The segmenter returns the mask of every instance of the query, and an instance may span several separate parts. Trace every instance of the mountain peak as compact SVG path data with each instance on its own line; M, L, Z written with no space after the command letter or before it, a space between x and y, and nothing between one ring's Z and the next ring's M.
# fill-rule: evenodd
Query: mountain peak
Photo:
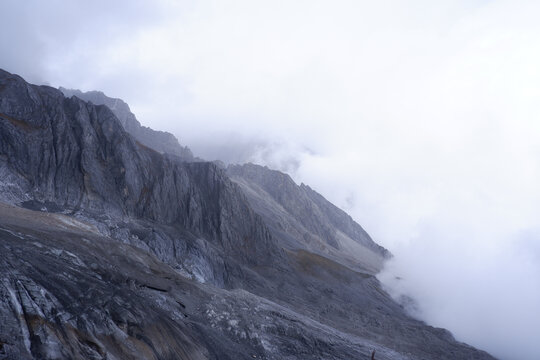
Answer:
M61 87L58 89L67 97L75 96L85 101L88 101L96 105L105 105L114 113L126 131L136 138L139 142L161 153L166 153L178 156L184 161L197 161L188 147L180 145L177 138L170 133L161 131L154 130L148 127L142 126L130 109L128 104L121 99L108 97L102 91L91 91L85 92L75 89L68 89Z

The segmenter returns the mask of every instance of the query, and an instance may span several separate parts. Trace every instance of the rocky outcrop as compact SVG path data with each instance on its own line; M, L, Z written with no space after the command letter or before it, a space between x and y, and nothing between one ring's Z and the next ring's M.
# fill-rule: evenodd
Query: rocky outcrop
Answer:
M266 286L272 283L279 284L280 296L272 301L271 292L277 292L269 287L265 297L240 289L227 290L192 281L147 251L101 235L99 230L90 224L62 214L28 210L11 205L0 204L0 270L3 275L0 281L0 359L244 359L319 359L330 360L367 358L374 349L379 360L448 359L492 359L489 355L454 341L448 332L426 326L405 316L397 305L382 293L373 277L356 276L352 271L342 272L339 267L321 259L314 261L308 253L295 255L299 260L296 274L278 273L280 281L268 279ZM336 287L340 277L348 282ZM278 298L289 298L289 303ZM346 296L346 302L339 297Z
M289 175L261 166L252 164L230 165L227 170L232 180L239 184L248 198L253 208L261 215L272 231L276 239L280 239L285 247L293 249L307 249L311 251L331 258L352 268L375 273L381 269L384 260L390 256L388 251L374 242L361 226L356 223L349 215L329 202L308 186L303 184L299 186L293 181Z
M120 219L124 217L141 219L180 227L219 246L225 253L248 262L270 259L266 254L277 252L272 246L269 233L258 215L253 212L242 193L216 165L206 162L186 163L174 156L163 155L141 144L126 132L110 109L103 105L97 106L74 97L66 99L60 91L49 87L29 85L17 76L2 72L0 76L0 158L3 162L2 171L9 180L4 182L6 201L17 202L33 201L71 212L85 211L91 214L108 214Z
M85 101L90 102L96 105L105 105L114 113L126 131L142 144L151 148L161 153L166 153L178 156L185 161L192 161L199 160L194 157L190 149L186 146L181 146L175 136L168 132L158 131L152 129L148 127L142 126L130 109L127 103L120 99L107 97L103 92L97 91L93 91L83 92L79 90L60 87L59 90L67 97L75 96Z
M185 307L189 303L178 285L166 299L155 294L167 293L175 281L182 283L182 277L171 277L171 270L148 253L100 236L92 227L62 215L31 211L0 204L0 247L2 254L0 269L3 275L0 284L0 359L168 359L173 358L196 359L208 359L212 351L198 341L199 335L189 327ZM157 298L162 298L163 303L158 307Z
M364 254L367 259L381 259L388 255L352 220L306 186L297 186L286 175L250 165L226 171L211 162L186 162L174 155L159 153L131 136L108 106L91 104L76 97L66 98L58 89L32 85L15 75L0 70L0 273L0 359L367 359L375 349L377 359L493 359L488 354L458 342L447 332L411 318L383 289L375 277L373 265L357 256ZM354 260L344 256L351 240L357 245Z

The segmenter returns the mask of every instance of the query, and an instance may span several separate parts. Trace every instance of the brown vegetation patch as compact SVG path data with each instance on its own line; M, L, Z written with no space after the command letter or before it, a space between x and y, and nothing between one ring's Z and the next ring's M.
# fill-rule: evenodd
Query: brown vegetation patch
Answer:
M150 147L145 145L139 141L137 140L135 140L136 144L141 148L148 151L158 154L160 153L154 149Z
M150 192L150 190L147 186L143 186L143 188L141 190L139 197L140 199L145 201L146 202Z
M15 126L24 130L28 132L36 129L38 128L22 120L16 119L12 117L2 113L0 113L0 118L7 120L13 124Z
M364 273L357 272L339 263L320 255L303 250L296 251L287 251L295 261L301 271L315 277L322 277L326 274L338 279L339 279L349 282L355 278L368 278L372 276Z

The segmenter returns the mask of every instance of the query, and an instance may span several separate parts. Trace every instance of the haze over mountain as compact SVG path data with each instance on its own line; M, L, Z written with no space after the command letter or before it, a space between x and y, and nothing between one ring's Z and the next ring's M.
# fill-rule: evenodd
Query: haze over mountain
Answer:
M375 276L390 253L376 243L350 217L305 185L297 186L287 175L256 165L231 166L226 170L211 162L189 160L173 154L161 153L143 144L137 127L131 136L129 129L106 105L95 105L47 86L32 86L16 75L0 70L0 234L2 282L0 288L0 359L331 359L368 358L375 351L378 359L492 359L491 355L456 341L448 331L432 327L412 318L384 290ZM146 130L146 136L163 135Z
M66 97L76 96L81 99L91 102L96 105L105 105L112 110L115 115L119 120L125 130L131 134L132 136L143 144L162 153L167 153L179 156L182 160L189 161L193 161L194 157L190 149L185 146L181 146L176 138L171 133L160 131L156 131L150 128L142 126L125 102L120 99L107 97L102 92L96 91L92 91L83 93L79 90L68 89L61 87L59 88Z
M286 172L298 184L304 183L353 217L372 238L395 255L378 277L396 299L413 297L417 307L408 309L432 325L449 329L459 340L487 350L501 359L539 359L540 341L536 329L540 319L540 221L540 155L538 98L540 93L539 3L531 1L348 1L184 1L23 1L7 0L0 3L3 20L0 67L19 74L30 82L86 91L96 90L126 101L142 125L173 134L197 156L209 160L221 159L225 164L250 162ZM291 229L308 229L316 244L319 233L301 223L290 222ZM246 189L261 187L263 198L272 199L259 183L238 184ZM271 223L291 210L284 207L283 212L265 218Z

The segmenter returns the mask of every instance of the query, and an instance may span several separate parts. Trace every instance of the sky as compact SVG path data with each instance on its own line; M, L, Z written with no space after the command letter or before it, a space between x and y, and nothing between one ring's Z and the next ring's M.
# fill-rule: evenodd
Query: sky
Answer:
M284 1L156 1L3 0L0 4L2 19L0 68L21 75L31 82L87 90L103 90L108 96L124 98L143 125L172 132L198 156L230 162L251 161L288 172L298 183L304 182L352 215L375 239L395 255L378 277L396 299L413 298L416 305L408 310L431 325L448 328L457 338L503 359L540 359L540 187L540 3L535 1L478 0Z

